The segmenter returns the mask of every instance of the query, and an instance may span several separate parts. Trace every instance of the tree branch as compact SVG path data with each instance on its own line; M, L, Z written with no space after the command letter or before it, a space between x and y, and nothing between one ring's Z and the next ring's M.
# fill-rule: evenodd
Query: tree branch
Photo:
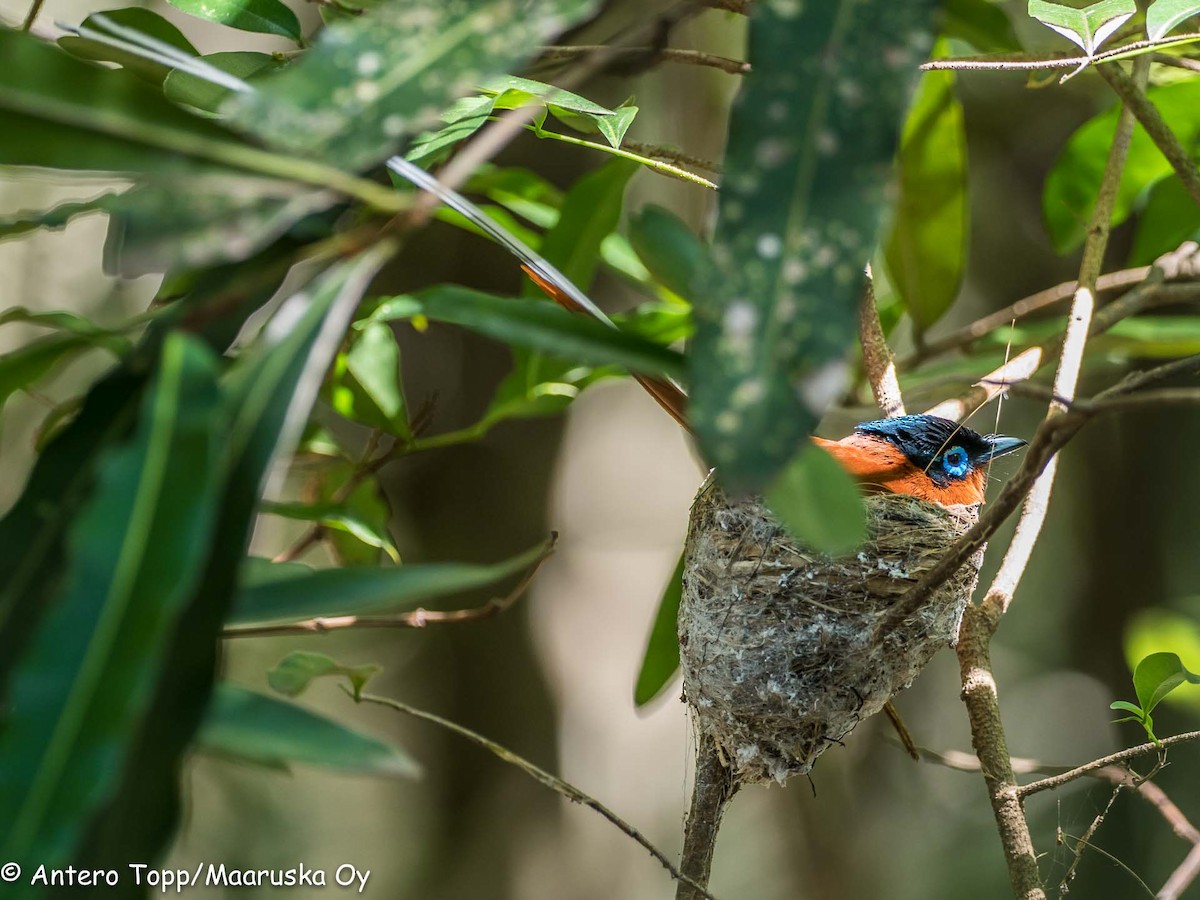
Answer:
M623 47L615 49L615 55L630 55L641 56L651 62L666 62L714 68L731 74L740 75L748 74L751 69L750 63L697 50L647 47ZM542 47L542 58L551 60L572 59L598 52L607 48L603 46L573 45L567 46L553 45Z
M1107 766L1116 765L1137 757L1159 752L1177 744L1200 740L1200 730L1180 734L1161 739L1158 743L1150 742L1120 751L1084 764L1057 775L1052 776L1018 787L1017 792L1022 799L1037 793L1058 788Z
M572 784L544 770L499 744L450 720L387 697L365 693L355 700L385 706L405 714L437 725L455 733L491 753L502 761L523 771L539 783L573 802L593 810L639 844L668 871L672 878L687 885L696 892L694 896L713 900L717 899L702 886L681 873L670 861L667 856L636 829L603 804ZM348 694L353 697L353 693L347 689Z
M859 335L865 371L877 404L885 418L905 415L905 407L892 354L882 329L875 297L872 272L868 264L863 297L859 308Z

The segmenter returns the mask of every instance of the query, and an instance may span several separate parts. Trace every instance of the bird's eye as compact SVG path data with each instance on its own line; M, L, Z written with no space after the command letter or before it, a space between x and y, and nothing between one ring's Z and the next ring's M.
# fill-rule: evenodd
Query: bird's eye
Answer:
M955 446L945 452L942 458L942 464L945 471L953 477L961 477L965 475L970 467L968 453L960 446Z

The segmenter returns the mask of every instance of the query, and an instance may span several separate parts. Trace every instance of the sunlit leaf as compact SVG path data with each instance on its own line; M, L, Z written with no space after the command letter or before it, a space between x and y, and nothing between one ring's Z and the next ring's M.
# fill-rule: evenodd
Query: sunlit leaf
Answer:
M106 10L99 14L94 14L84 20L82 27L88 29L96 27L96 15L100 15L119 26L130 29L164 43L190 56L197 56L198 52L177 27L155 12L141 7L130 7L120 9ZM83 59L115 62L132 73L156 84L161 84L169 71L167 66L126 50L103 43L91 38L69 35L58 39L59 46L73 55Z
M416 777L421 769L408 755L396 747L293 704L223 681L215 692L211 709L198 736L199 747L211 753L275 768L287 768L294 764L315 765L354 773Z
M752 64L732 113L713 255L717 275L695 300L696 333L689 356L692 388L689 415L705 458L734 492L759 490L772 481L845 386L845 357L856 336L856 311L863 284L862 273L875 247L903 115L917 70L932 44L933 2L858 1L838 3L757 3L750 17L749 59Z
M1200 684L1200 675L1191 672L1184 667L1178 655L1172 652L1157 652L1146 657L1138 663L1133 676L1135 690L1142 708L1146 714L1151 713L1164 697L1184 683Z
M1136 0L1100 0L1083 8L1076 8L1042 0L1028 0L1028 14L1081 47L1088 56L1092 56L1100 45L1137 12Z
M970 221L967 194L967 145L962 106L955 91L956 79L951 71L930 71L923 74L905 125L898 157L899 191L891 233L886 244L886 258L892 284L920 329L931 327L950 307L958 294L965 264ZM934 57L947 55L948 47L943 39L935 48Z
M1159 41L1185 20L1200 13L1200 0L1154 0L1146 12L1147 37L1152 41Z
M263 512L291 519L316 523L328 529L333 529L348 534L364 545L385 551L394 562L399 562L399 554L389 534L376 524L366 520L347 504L327 503L294 503L272 502L263 505Z
M370 319L359 324L353 332L350 345L339 357L331 373L329 389L330 402L335 411L349 419L403 439L410 437L407 409L401 378L400 351L391 326L381 319Z
M1123 641L1125 658L1131 670L1135 670L1139 662L1155 653L1166 650L1176 653L1180 658L1182 664L1196 670L1200 670L1200 619L1162 608L1153 608L1138 612L1126 628ZM1165 699L1168 704L1186 705L1195 708L1200 706L1200 691L1183 691L1171 694Z
M661 693L672 680L680 665L679 639L677 632L678 611L681 599L684 568L684 559L682 554L661 597L642 662L635 688L634 697L636 706L643 706Z
M300 43L302 36L300 24L294 12L280 0L167 0L175 7L193 16L226 25L243 31L277 35Z

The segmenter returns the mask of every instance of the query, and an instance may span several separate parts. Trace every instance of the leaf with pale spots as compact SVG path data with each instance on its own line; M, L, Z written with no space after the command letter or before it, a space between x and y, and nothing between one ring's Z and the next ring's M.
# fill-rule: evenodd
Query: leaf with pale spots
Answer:
M689 412L703 453L733 491L755 491L770 483L844 386L845 358L856 333L856 305L863 286L862 272L875 247L902 119L917 71L932 43L933 1L895 3L888 0L848 0L838 4L767 0L753 6L748 53L752 64L732 114L713 256L716 276L695 296L696 334L690 359L693 393Z
M594 0L489 0L410 0L373 7L355 19L332 23L321 34L314 48L288 69L263 82L257 91L232 98L225 107L235 125L272 145L302 155L320 157L350 169L364 168L394 152L403 139L437 124L440 109L488 79L520 65L545 42L596 7Z

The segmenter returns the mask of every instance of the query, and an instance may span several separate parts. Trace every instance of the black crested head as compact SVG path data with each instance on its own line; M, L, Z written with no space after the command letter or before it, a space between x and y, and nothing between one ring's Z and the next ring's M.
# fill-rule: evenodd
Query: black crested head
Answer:
M944 485L954 480L965 478L976 467L1025 445L1025 441L1000 435L983 435L961 424L936 416L922 414L904 416L861 423L854 429L857 433L885 439L901 450L912 464L928 474L935 483Z

